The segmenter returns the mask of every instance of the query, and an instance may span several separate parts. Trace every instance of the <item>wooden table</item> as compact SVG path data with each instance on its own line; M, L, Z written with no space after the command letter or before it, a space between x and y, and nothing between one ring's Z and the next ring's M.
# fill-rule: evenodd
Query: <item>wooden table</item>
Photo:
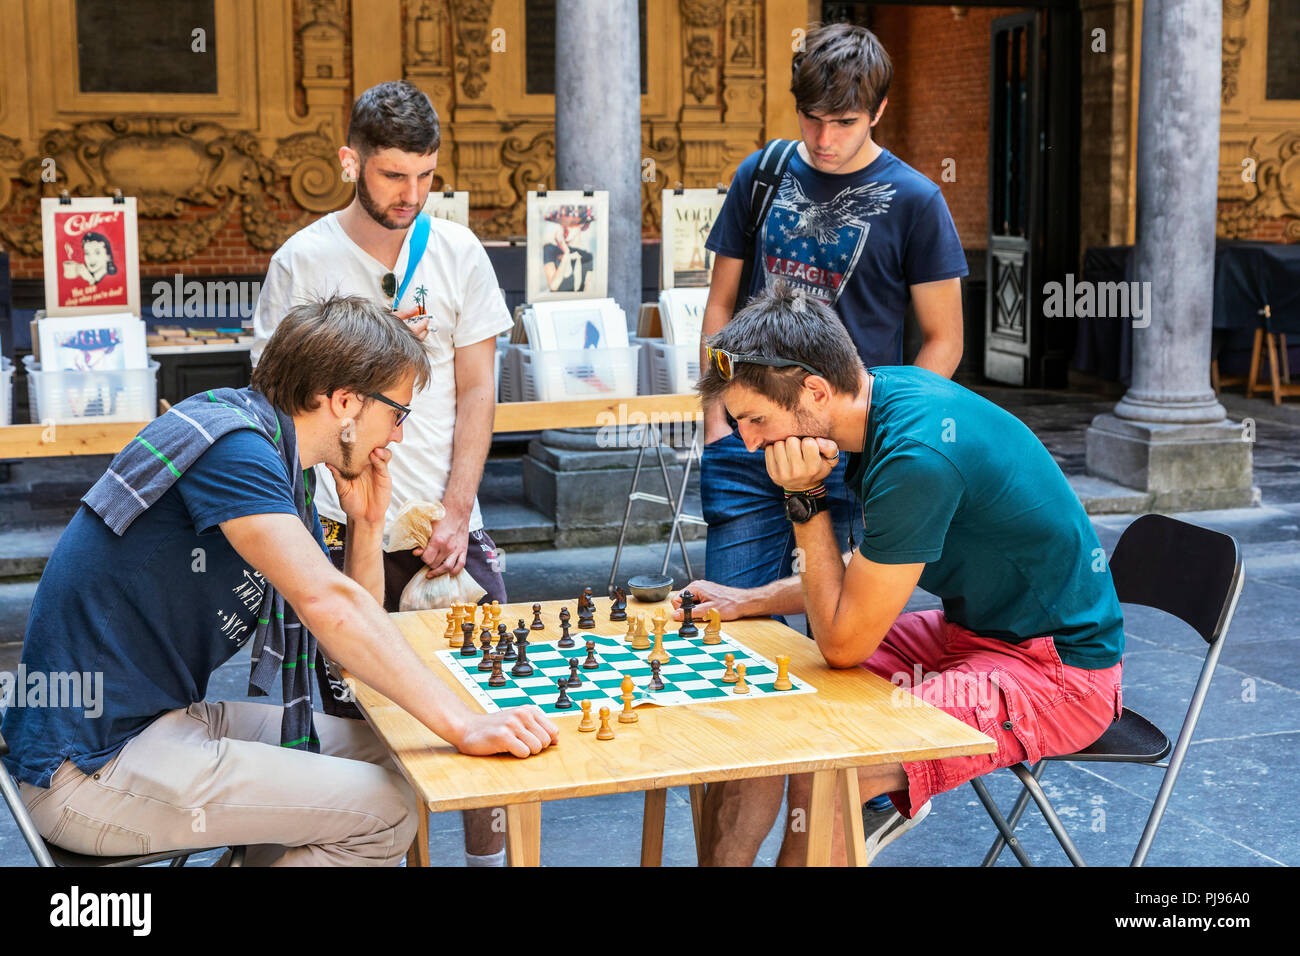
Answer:
M555 428L597 427L636 424L638 415L655 416L666 422L693 421L699 413L699 397L695 392L669 395L650 395L621 398L601 398L554 402L517 402L497 404L493 430L495 434ZM117 454L145 426L146 422L108 422L43 426L39 424L0 426L0 460L75 455Z
M812 641L769 618L724 623L724 631L770 660L778 653L789 653L791 672L819 689L817 694L665 707L641 706L637 724L613 724L617 738L606 742L576 730L580 711L552 717L560 728L560 743L523 761L512 756L478 757L462 755L390 701L353 678L357 699L368 721L393 752L396 763L431 812L504 806L508 856L512 865L540 865L540 809L543 801L635 791L646 791L641 863L658 866L661 859L666 787L689 786L698 843L704 784L809 771L814 775L808 819L808 864L825 866L830 860L833 816L837 789L842 799L851 864L862 865L862 822L856 770L860 766L992 752L995 743L974 729L905 692L901 702L892 701L896 687L863 669L831 670ZM392 614L392 619L422 659L475 710L482 710L434 653L445 648L446 610ZM578 640L576 600L542 603L545 631L535 632L543 643L558 640L560 606L574 611L572 632ZM597 598L596 634L622 633L626 626L608 621L609 600ZM532 619L531 605L505 605L501 620ZM423 814L417 845L427 866L427 814ZM659 605L629 601L629 613L652 613Z

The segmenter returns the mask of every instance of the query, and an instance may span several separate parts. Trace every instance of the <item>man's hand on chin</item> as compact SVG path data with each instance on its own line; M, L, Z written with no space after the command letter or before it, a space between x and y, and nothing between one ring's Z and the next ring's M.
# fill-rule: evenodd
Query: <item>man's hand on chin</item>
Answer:
M774 442L765 448L765 459L769 475L777 485L790 492L806 491L819 487L839 462L839 449L835 442L827 438L799 437L792 436L782 441Z

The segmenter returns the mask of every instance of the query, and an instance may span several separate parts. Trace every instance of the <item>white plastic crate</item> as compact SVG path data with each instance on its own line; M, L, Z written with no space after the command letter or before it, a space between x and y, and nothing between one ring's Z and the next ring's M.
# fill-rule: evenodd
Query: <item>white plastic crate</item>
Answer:
M520 348L517 353L520 364L521 401L557 401L588 398L629 397L636 395L639 346L632 345L627 347L553 350L542 351Z
M157 414L157 385L158 361L149 360L148 369L86 372L70 371L42 371L40 365L27 355L23 361L29 384L29 398L32 422L70 424L82 422L133 421L151 421Z
M637 391L638 395L644 395L653 394L652 362L650 345L657 343L662 344L662 338L648 338L629 335L629 344L641 346L638 362L638 384Z
M0 426L13 424L13 378L14 370L10 361L0 355Z
M648 344L650 376L650 394L678 394L693 391L700 374L699 346L694 344L666 345L661 342L652 342Z

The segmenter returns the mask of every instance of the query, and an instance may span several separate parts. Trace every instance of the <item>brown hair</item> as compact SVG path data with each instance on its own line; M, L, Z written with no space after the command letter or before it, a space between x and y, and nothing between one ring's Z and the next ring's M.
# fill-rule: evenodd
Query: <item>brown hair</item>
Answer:
M823 303L791 288L786 282L778 281L772 288L759 293L716 334L708 338L707 345L737 354L752 354L801 362L818 370L836 391L856 395L860 387L860 374L864 366L839 316ZM705 405L719 399L733 382L752 389L787 410L796 410L807 371L797 366L775 367L745 362L733 364L733 378L726 380L711 361L696 385Z
M791 89L798 110L807 115L834 115L849 112L865 112L874 118L888 93L892 77L892 65L888 55L875 35L865 28L844 23L818 25L804 37L804 49L793 56Z
M389 148L425 156L439 149L441 141L438 117L428 96L408 80L382 82L366 90L354 102L349 121L347 143L364 159L376 151Z
M393 386L413 371L417 390L426 384L432 371L424 347L402 320L372 301L360 296L334 296L300 305L289 311L271 336L252 375L251 384L273 404L291 416L317 408L320 398L340 389L356 393L368 402L367 396Z

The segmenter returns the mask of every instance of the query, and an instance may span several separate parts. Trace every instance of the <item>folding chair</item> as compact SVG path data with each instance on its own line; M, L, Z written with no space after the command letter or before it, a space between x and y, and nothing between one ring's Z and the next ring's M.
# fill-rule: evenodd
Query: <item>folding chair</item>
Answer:
M1166 808L1192 738L1245 579L1237 542L1231 536L1154 513L1137 518L1122 534L1109 563L1119 602L1148 606L1173 615L1190 625L1209 646L1175 745L1155 725L1127 707L1095 743L1073 754L1045 757L1031 771L1022 763L1010 767L1024 785L1007 819L1002 816L981 778L970 782L999 832L981 865L992 866L1007 845L1023 866L1033 865L1013 834L1031 796L1072 864L1086 866L1039 784L1049 761L1144 763L1166 771L1130 866L1143 866Z
M666 575L675 541L679 543L688 581L694 577L684 538L681 532L682 525L689 524L707 528L707 523L702 517L684 512L686 493L693 464L700 457L702 428L694 426L692 441L683 469L682 481L676 495L673 490L664 458L658 425L647 425L632 427L640 428L642 437L626 506L608 586L610 590L614 589L634 501L642 501L668 506L674 514L660 574ZM638 491L637 486L647 448L650 444L654 446L667 495L657 495Z
M19 794L18 786L1 762L0 764L0 791L31 853L40 867L134 867L167 861L171 867L183 867L189 856L219 847L205 847L164 851L136 856L92 856L73 853L48 843L41 837ZM246 847L231 847L231 856L227 865L235 868L243 865ZM0 757L7 755L10 749L0 734Z

